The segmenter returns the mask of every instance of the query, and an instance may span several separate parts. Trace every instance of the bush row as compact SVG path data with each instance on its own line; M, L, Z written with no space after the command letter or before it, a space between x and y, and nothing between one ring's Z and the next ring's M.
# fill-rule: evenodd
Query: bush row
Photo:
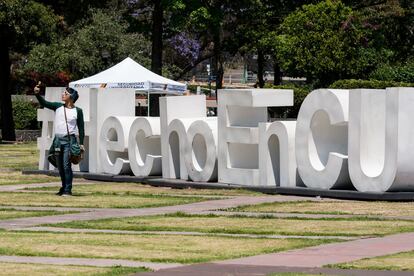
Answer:
M37 106L33 103L23 99L18 98L14 100L13 101L13 116L15 125L15 129L21 130L24 129L29 129L34 130L39 129L39 124L37 120Z

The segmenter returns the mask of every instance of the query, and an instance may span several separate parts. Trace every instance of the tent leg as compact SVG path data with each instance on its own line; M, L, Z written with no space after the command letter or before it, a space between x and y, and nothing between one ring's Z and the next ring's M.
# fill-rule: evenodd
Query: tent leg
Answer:
M150 117L150 92L148 89L147 96L147 116Z

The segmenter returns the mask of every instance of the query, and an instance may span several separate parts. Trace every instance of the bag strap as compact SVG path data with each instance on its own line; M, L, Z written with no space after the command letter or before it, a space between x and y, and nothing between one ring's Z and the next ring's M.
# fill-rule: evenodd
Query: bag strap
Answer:
M65 106L63 106L64 108L64 112L65 120L67 131L69 142L71 145L71 141L69 131L67 120L66 110Z

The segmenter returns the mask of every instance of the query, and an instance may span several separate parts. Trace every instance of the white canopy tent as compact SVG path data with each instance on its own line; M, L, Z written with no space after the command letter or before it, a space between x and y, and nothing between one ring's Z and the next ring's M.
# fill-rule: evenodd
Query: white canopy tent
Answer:
M169 79L156 74L137 63L132 59L128 57L119 63L99 73L89 77L69 83L69 86L75 89L80 87L93 88L135 88L137 92L141 91L148 95L148 117L149 115L149 95L153 93L158 94L182 95L186 89L186 85Z

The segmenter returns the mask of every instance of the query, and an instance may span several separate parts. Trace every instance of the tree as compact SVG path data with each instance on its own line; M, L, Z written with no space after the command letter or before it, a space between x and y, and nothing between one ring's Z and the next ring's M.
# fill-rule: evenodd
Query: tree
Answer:
M382 50L376 47L376 42L372 38L373 30L372 26L365 25L353 10L339 1L328 0L317 4L306 5L286 17L281 26L280 35L275 37L274 41L277 55L282 64L283 69L287 71L290 76L306 77L308 82L320 86L325 86L338 79L367 76L380 60L379 56L383 54Z
M150 61L148 57L150 54L150 42L141 35L127 32L128 26L116 12L104 12L100 10L94 10L90 19L86 20L64 39L48 45L44 44L38 45L32 49L28 57L28 62L25 67L25 71L33 71L49 75L53 75L59 72L68 72L72 79L76 79L81 78L95 74L119 62L129 56L144 66L149 67Z
M26 52L34 45L39 42L46 42L51 41L56 34L57 30L58 17L53 14L52 10L39 3L33 1L15 0L2 0L0 3L0 36L4 38L0 44L0 98L1 112L2 134L2 139L14 141L16 137L15 136L11 97L10 92L10 67L11 69L10 54L11 51L20 52Z

